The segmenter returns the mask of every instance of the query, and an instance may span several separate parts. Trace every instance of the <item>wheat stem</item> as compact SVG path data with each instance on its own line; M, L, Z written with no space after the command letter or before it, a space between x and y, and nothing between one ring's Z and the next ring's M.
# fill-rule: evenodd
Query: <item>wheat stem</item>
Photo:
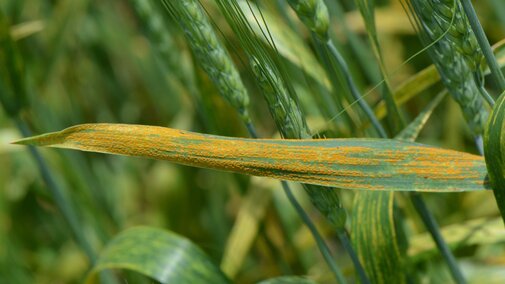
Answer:
M333 273L338 283L347 283L342 273L336 264L327 245L319 233L316 227L310 218L298 202L292 192L287 182L285 181L281 181L284 191L290 202L304 223L310 231L323 257Z
M460 284L467 283L460 269L454 256L449 248L440 232L439 227L434 217L429 210L426 205L420 194L416 192L411 192L409 195L411 200L413 204L431 235L439 250L444 257L449 267L450 272L453 278L456 283Z
M332 55L339 65L345 77L346 83L354 99L356 100L371 122L379 136L385 138L387 137L387 133L375 115L373 111L366 102L360 93L352 77L346 62L340 53L334 45L332 40L326 41L326 45Z
M491 76L493 77L499 88L499 94L505 90L505 78L493 53L491 47L482 27L477 16L472 4L470 0L460 0L464 11L467 17L468 17L469 23L475 35L489 67L491 71Z

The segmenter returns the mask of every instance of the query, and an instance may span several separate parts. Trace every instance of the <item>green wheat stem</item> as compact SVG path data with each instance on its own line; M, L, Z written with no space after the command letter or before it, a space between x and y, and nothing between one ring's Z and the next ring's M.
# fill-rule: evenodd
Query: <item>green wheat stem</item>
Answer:
M409 196L413 204L420 216L427 229L431 235L439 250L443 256L446 262L449 267L449 270L453 278L456 283L460 284L467 283L462 273L454 256L449 248L446 243L441 233L438 225L434 217L429 210L426 205L422 197L419 193L415 192L411 192Z
M491 76L493 77L499 88L500 93L505 90L505 78L493 53L491 47L482 27L480 23L476 13L470 0L460 0L463 7L465 13L468 18L470 25L476 37L484 56L491 71Z
M337 235L342 244L342 245L349 253L351 260L354 264L358 275L366 275L366 273L363 267L360 263L359 258L352 246L351 241L350 241L346 230L342 229L338 230L337 231ZM360 280L362 284L371 284L370 280L366 277L360 276ZM360 265L355 265L358 264Z
M327 245L319 233L316 227L310 218L298 202L292 192L287 182L285 181L281 181L283 189L290 202L302 220L310 231L314 238L319 249L330 269L333 273L338 283L347 283L342 273L336 264Z
M328 36L329 26L329 15L325 3L320 0L309 1L305 0L288 0L288 2L295 11L300 19L316 36L317 40L327 47L330 53L335 60L344 75L346 84L351 94L361 108L369 119L380 137L387 134L372 110L364 100L355 82L350 73L347 63L335 46L332 39Z
M340 53L336 48L332 40L328 40L325 44L332 55L339 65L345 77L346 83L353 97L358 103L369 119L380 137L388 137L385 130L375 115L375 114L363 98L356 85L352 77L346 62Z

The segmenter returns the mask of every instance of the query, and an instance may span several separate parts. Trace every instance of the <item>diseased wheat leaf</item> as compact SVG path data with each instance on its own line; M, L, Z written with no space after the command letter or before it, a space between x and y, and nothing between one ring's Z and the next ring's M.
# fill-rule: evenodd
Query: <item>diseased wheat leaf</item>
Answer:
M215 136L162 127L120 124L82 124L60 131L24 139L15 143L74 149L86 151L144 157L167 160L186 165L223 170L252 175L263 176L312 184L360 190L423 191L445 192L468 191L490 189L486 176L486 167L482 157L465 153L419 144L386 139L335 139L301 140L249 139Z
M367 275L373 283L405 283L405 278L403 256L397 241L396 232L393 215L393 210L394 192L359 192L355 197L353 216L352 240L366 271Z
M136 227L127 230L121 233L112 240L103 251L89 276L86 283L96 283L96 277L99 272L105 269L126 269L135 271L163 283L229 283L229 280L222 273L198 247L188 240L176 234L160 229L149 227Z

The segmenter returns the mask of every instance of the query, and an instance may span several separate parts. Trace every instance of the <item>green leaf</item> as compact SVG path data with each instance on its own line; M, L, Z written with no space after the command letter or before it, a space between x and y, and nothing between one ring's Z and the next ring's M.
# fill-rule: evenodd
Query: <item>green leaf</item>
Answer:
M505 223L505 143L505 133L503 130L505 126L505 91L497 101L494 107L484 134L484 146L486 163L489 174L489 179L501 214Z
M368 276L372 283L405 283L404 264L404 258L397 241L397 234L393 216L394 192L359 192L355 197L355 201L353 206L352 239L360 259Z
M167 160L186 165L223 170L246 174L341 188L361 190L423 191L448 192L483 190L490 188L486 179L486 167L482 157L465 153L419 144L387 139L335 139L301 140L249 139L214 136L161 127L123 124L83 124L60 131L21 140L15 143L74 149L86 151L144 157Z
M445 97L447 93L445 90L436 96L417 116L414 120L397 135L396 139L407 141L415 141L424 126L430 117L434 110Z
M126 269L135 271L163 283L229 283L228 279L221 272L198 247L188 240L176 234L160 229L149 227L135 227L122 232L111 241L100 255L87 280L88 284L95 283L98 273L105 269Z
M440 76L436 69L434 65L430 65L430 66L424 69L413 75L399 86L395 90L393 95L396 103L400 106L404 104L424 91L428 89L433 86L440 81ZM385 101L380 101L377 105L374 110L377 117L380 119L386 116L387 113Z

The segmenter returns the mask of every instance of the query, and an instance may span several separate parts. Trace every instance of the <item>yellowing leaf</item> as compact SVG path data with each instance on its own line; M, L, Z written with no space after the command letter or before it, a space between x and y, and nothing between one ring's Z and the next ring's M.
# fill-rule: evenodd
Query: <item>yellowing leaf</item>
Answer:
M385 139L334 139L300 140L250 139L225 137L201 134L181 130L152 126L117 124L82 124L64 130L21 140L15 143L74 149L86 151L144 157L167 160L186 165L223 170L246 174L327 186L360 190L412 191L433 191L437 192L482 190L490 188L486 176L486 167L482 157L465 153L414 143Z

